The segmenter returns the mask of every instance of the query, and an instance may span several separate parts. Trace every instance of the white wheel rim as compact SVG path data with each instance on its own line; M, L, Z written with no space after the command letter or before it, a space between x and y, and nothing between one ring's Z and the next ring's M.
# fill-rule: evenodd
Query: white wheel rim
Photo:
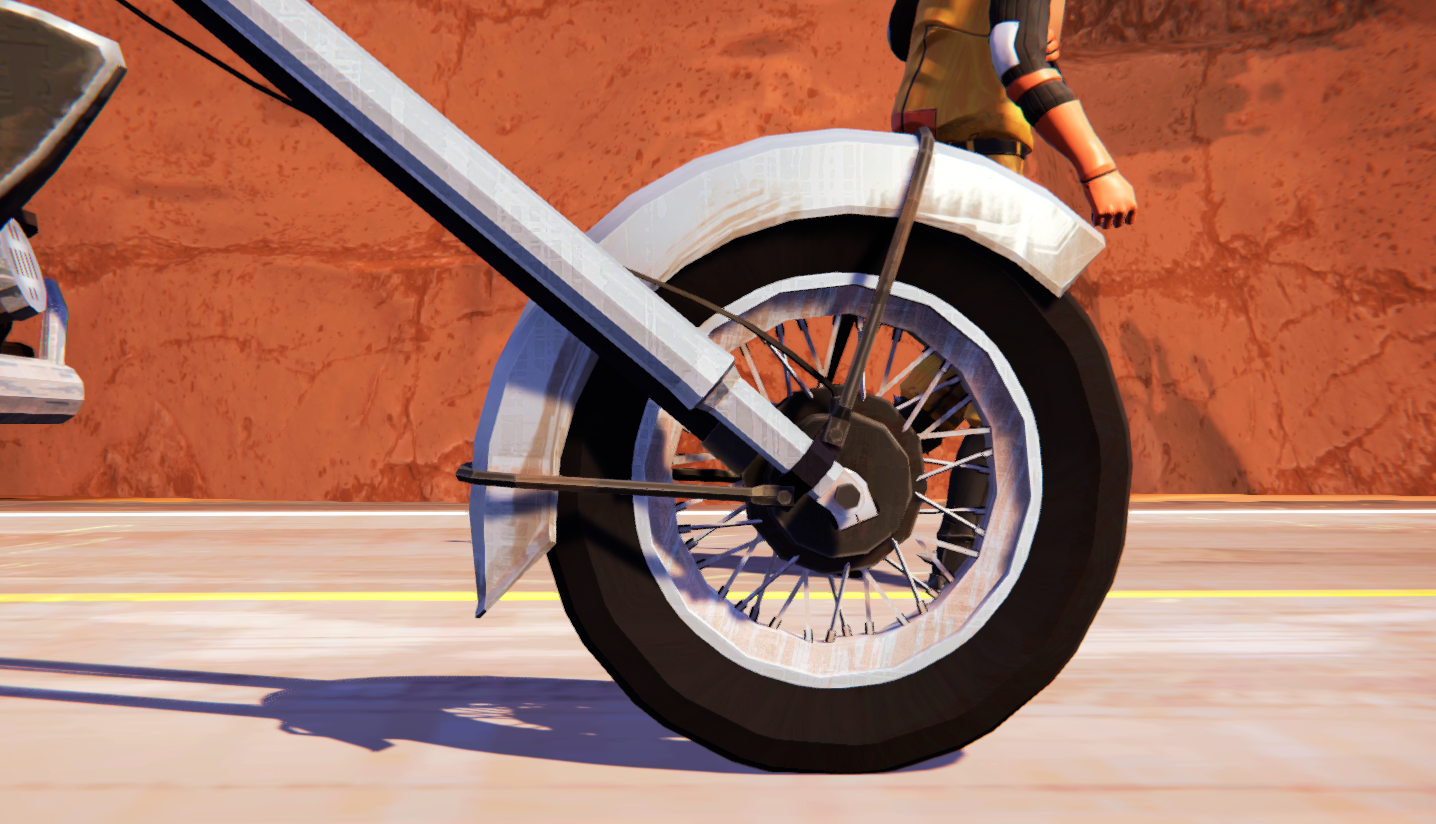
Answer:
M916 672L952 653L981 629L1005 599L1024 568L1040 510L1042 486L1040 451L1032 409L1011 367L992 341L971 321L947 303L921 289L900 282L894 287L884 322L918 338L954 365L990 428L991 487L980 556L963 565L957 584L945 588L922 615L915 604L923 598L914 584L911 596L892 590L863 601L861 583L843 599L841 620L834 615L837 602L824 575L811 577L808 598L780 578L762 596L774 605L756 621L733 607L738 597L722 597L703 576L682 534L673 499L634 497L635 525L647 564L670 606L695 633L729 659L754 672L799 686L838 688L885 683ZM877 278L865 275L837 273L792 278L761 288L725 308L766 329L800 318L866 313ZM671 463L680 430L672 418L649 402L635 446L632 477L643 480L671 480ZM747 329L716 315L700 328L729 350L756 339ZM771 628L764 623L783 599L793 600L789 610L808 610L817 623L793 616L814 630L814 639L804 639L800 627ZM880 626L877 632L826 639L830 626L863 624L868 606ZM913 576L919 575L917 555L933 542L916 536L903 543L901 553ZM905 623L895 620L897 611L912 617Z

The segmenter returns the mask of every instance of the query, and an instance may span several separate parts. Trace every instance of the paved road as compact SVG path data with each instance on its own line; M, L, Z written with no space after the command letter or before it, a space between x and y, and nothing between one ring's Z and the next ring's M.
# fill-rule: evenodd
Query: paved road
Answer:
M937 820L1077 822L1436 822L1436 502L1180 502L1138 503L1116 588L1079 654L1053 685L999 730L961 753L896 774L846 777L773 775L737 767L658 726L628 702L584 650L554 600L515 600L473 621L467 524L461 509L433 506L0 504L0 817L2 822L266 822L548 820ZM448 592L450 600L174 600L182 593L247 593ZM518 588L539 599L553 584L542 564ZM125 601L92 601L96 593L124 593ZM35 594L63 594L64 600L33 603Z

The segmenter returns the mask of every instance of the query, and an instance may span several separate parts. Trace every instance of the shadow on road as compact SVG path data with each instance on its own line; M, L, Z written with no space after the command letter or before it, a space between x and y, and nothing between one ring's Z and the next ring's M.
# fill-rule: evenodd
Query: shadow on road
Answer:
M375 751L386 749L399 739L479 752L591 764L686 771L763 774L759 770L736 764L662 727L631 702L612 681L542 678L472 677L392 677L333 681L1 658L0 669L274 689L256 705L157 698L0 685L0 696L137 708L272 719L287 733L328 738ZM906 769L925 770L953 764L962 756L959 751Z

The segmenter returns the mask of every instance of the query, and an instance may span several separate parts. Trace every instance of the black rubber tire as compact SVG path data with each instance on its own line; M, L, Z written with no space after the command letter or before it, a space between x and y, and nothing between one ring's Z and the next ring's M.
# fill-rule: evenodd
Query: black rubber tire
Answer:
M856 773L892 770L959 749L995 728L1050 683L1075 653L1113 581L1124 540L1132 469L1127 423L1105 349L1086 314L1070 297L1054 298L1009 261L960 236L918 225L912 235L898 278L939 296L980 326L1004 353L1029 397L1043 446L1043 494L1040 520L1022 576L984 627L956 651L918 673L885 684L839 689L800 687L758 675L723 656L692 632L667 604L640 551L631 497L560 494L556 545L548 556L565 609L585 644L632 699L665 726L738 762L773 771ZM893 219L841 216L786 223L730 242L679 272L671 282L723 306L763 285L794 276L828 272L878 272L893 230ZM647 401L599 363L577 403L561 464L563 474L586 477L630 477L637 428ZM696 323L708 312L676 298L672 302Z

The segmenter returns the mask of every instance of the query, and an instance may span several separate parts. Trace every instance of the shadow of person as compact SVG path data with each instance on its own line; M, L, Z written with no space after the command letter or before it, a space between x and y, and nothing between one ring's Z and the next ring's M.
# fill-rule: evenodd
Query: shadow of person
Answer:
M613 682L565 679L478 676L378 678L325 682L285 689L263 697L260 706L280 721L281 729L292 734L322 736L378 751L398 740L408 740L473 751L568 762L689 771L758 773L755 769L736 764L669 731L645 714Z
M570 679L493 677L385 677L336 681L0 658L0 669L277 689L253 705L21 687L0 686L0 697L9 697L273 719L283 731L294 735L320 736L378 752L399 741L410 741L472 751L574 763L685 771L763 774L761 770L737 764L666 729L637 707L614 682ZM923 771L952 764L962 756L959 751L906 768Z

